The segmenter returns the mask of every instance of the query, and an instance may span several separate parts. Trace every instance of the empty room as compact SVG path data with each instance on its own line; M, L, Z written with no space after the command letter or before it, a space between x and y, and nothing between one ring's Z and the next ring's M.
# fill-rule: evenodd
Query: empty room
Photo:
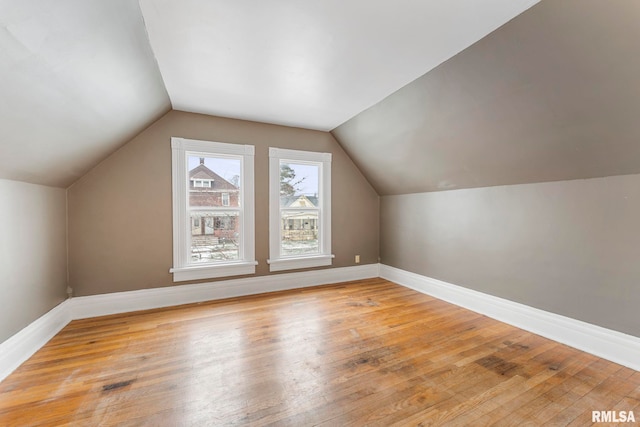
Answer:
M634 425L640 417L640 0L403 0L397 1L221 0L3 0L0 9L0 426L516 426Z

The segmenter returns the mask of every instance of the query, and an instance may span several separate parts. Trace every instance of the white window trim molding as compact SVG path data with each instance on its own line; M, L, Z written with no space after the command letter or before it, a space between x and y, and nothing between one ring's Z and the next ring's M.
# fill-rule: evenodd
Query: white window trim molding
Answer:
M270 257L267 261L271 272L295 269L331 266L335 255L331 254L331 168L332 154L328 153L276 148L269 147L269 209L270 213L269 222L269 237ZM280 253L281 242L280 209L280 160L321 163L319 186L319 193L321 202L319 219L320 235L320 253L303 256L289 257L283 257Z
M281 271L294 269L309 268L325 266L329 266L332 264L332 260L335 256L331 254L329 255L316 255L291 258L283 258L275 260L271 259L267 261L270 266L270 271Z
M252 145L233 144L172 137L171 141L172 155L172 192L173 214L173 267L169 271L173 276L173 282L192 280L254 274L257 263L255 259L254 157L255 149ZM191 223L188 217L187 200L189 193L189 187L187 159L187 153L197 153L204 154L242 156L242 198L240 202L243 210L241 215L242 247L241 260L225 263L214 263L199 265L190 264L188 251L191 229Z

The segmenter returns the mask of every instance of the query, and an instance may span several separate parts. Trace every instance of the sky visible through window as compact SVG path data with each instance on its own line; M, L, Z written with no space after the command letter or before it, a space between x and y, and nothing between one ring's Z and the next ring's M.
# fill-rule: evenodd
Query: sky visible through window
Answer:
M319 191L319 186L318 182L319 176L319 169L318 165L295 164L296 163L286 162L295 172L295 179L292 181L299 182L296 186L296 194L300 194L308 196L317 196Z
M301 194L309 196L316 196L319 190L318 177L318 165L294 164L296 163L286 162L295 172L296 176L295 181L302 181L296 187L297 191L296 194ZM240 168L240 162L236 159L205 157L205 166L224 178L224 179L232 183L235 176L241 177ZM188 156L188 170L191 170L200 164L200 156Z
M205 161L204 162L205 166L216 173L229 182L234 182L234 177L238 176L238 181L241 175L240 162L238 159L219 158L209 157L204 157ZM192 170L200 164L200 156L188 156L188 170Z

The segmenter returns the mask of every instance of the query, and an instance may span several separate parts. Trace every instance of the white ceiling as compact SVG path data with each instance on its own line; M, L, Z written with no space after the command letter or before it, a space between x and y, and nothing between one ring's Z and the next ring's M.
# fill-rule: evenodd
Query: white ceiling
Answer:
M155 119L170 109L169 101L149 45L137 2L133 0L0 0L0 178L64 187L70 185L90 168Z
M361 0L276 0L272 1L184 0L140 0L151 44L174 109L327 131L336 127L459 52L533 5L538 0L405 0L383 1Z
M0 0L0 178L64 187L71 184L108 155L171 108L175 109L329 131L449 58L539 1L533 0L398 0L391 2L364 0L234 0L125 0Z

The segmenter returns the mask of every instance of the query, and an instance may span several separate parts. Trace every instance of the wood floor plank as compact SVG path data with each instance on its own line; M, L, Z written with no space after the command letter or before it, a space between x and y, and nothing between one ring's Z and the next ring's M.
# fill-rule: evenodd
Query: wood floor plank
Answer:
M590 425L592 410L635 411L640 420L640 373L381 279L373 279L79 320L70 323L0 385L0 425L19 426L80 425L122 426L227 425L275 426L338 425L396 426L417 425Z
M542 396L553 387L561 383L569 376L573 370L582 366L591 360L591 356L583 353L577 355L571 350L565 352L561 351L564 346L557 345L550 351L557 352L559 364L543 365L543 369L526 381L526 386L520 394L514 393L513 398L505 402L499 407L476 418L471 418L476 425L485 425L506 426L513 425L514 420L528 420L530 413L546 406L549 402L535 399ZM484 411L474 411L473 416L478 415L475 413Z

